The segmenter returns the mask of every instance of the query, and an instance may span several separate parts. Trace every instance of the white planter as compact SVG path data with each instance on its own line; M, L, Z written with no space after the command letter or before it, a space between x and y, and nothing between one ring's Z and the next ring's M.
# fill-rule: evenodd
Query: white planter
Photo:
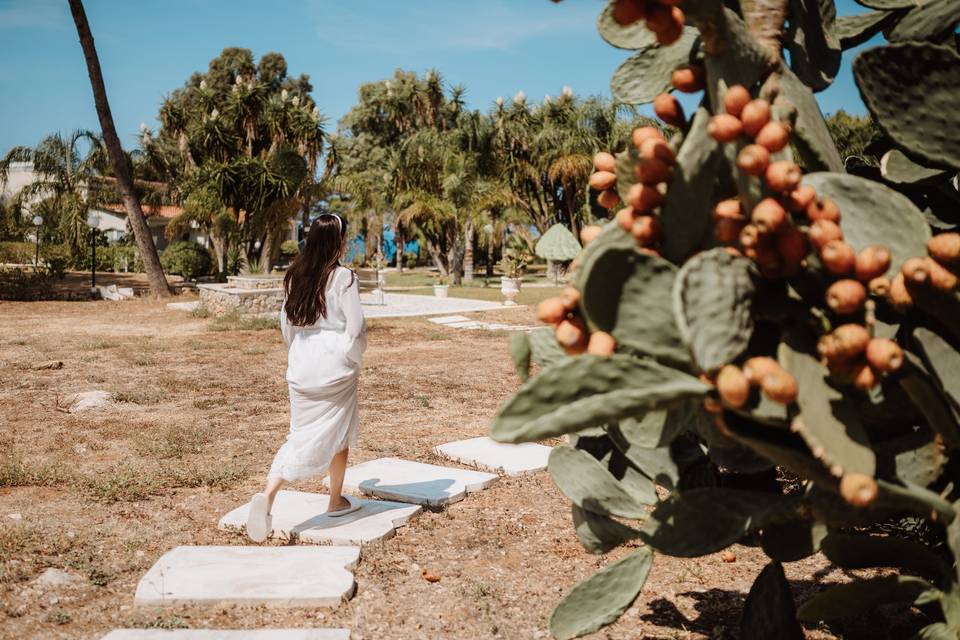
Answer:
M501 279L501 291L506 300L504 305L511 306L516 304L516 299L519 294L521 285L521 279L502 276Z
M448 296L449 285L433 285L433 289L435 297L442 298L447 298Z

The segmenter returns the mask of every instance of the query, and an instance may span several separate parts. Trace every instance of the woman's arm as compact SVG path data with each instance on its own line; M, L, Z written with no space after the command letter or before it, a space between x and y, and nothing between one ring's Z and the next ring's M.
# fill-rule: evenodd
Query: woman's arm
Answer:
M348 343L346 354L349 359L359 364L366 347L366 326L360 300L358 280L352 271L347 271L344 279L349 283L342 292L340 301L345 317L346 326L345 331Z
M289 346L293 338L294 332L293 326L289 322L285 310L286 299L283 300L279 314L280 328L283 339L286 345Z

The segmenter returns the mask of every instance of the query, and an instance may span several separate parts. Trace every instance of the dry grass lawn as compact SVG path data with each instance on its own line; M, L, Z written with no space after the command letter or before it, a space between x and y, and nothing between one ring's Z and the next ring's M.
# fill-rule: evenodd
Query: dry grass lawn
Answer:
M244 544L242 537L217 530L217 519L255 492L286 430L285 350L277 330L245 330L166 309L162 302L140 299L128 302L0 303L0 638L97 638L114 627L209 628L344 626L353 630L353 638L545 638L551 608L572 586L612 560L583 552L570 525L569 505L546 474L507 479L444 510L423 513L390 540L364 550L355 598L334 610L293 610L229 607L141 610L131 607L137 580L162 553L180 544ZM503 334L445 328L417 318L373 321L361 388L362 436L353 463L389 455L433 463L432 445L484 434L496 409L517 386ZM643 595L618 623L594 636L598 638L736 638L740 606L764 559L758 550L738 545L736 563L722 563L719 554L685 561L658 556ZM903 638L916 626L915 616L892 610L834 627L807 629L809 638ZM819 556L786 566L799 599L811 594L816 579L846 580ZM110 391L114 403L107 409L71 414L63 408L70 394L95 389ZM47 567L62 568L83 578L78 586L54 588L37 586L35 578ZM533 323L532 310L525 309L473 315L502 322ZM36 364L53 360L63 361L62 370L36 370ZM424 568L443 577L433 584L421 577ZM322 491L319 480L301 484L303 490Z

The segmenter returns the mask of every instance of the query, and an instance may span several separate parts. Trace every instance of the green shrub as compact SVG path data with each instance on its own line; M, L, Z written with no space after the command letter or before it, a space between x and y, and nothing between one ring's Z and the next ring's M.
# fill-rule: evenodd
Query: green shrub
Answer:
M160 258L161 264L166 273L180 275L186 278L191 279L210 274L215 263L213 254L206 248L194 242L186 241L179 241L173 243L166 248Z
M36 246L34 243L26 242L0 242L0 264L4 263L9 264L32 264L35 256Z
M297 241L293 240L286 240L281 245L281 255L287 258L291 258L299 253L299 245Z
M47 273L52 277L63 279L66 271L73 261L74 257L68 245L41 245L40 253L42 262Z
M39 293L50 289L51 276L42 271L38 272L31 267L27 268L8 268L0 269L0 300L30 300L37 299Z

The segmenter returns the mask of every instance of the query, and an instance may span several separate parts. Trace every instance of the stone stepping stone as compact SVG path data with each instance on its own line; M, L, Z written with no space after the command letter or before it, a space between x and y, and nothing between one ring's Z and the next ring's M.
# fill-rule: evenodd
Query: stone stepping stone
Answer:
M468 322L471 320L465 316L461 315L447 315L449 316L444 316L429 318L429 321L433 323L445 325L447 324L461 322Z
M481 490L489 486L499 478L496 474L452 468L392 458L381 458L350 467L346 471L344 483L345 488L389 500L432 506L440 506L462 500L467 493Z
M271 538L318 544L365 545L383 541L393 536L396 528L405 524L415 515L422 510L421 506L389 501L357 499L363 504L359 511L339 517L324 516L329 500L328 495L296 491L280 491L273 505ZM249 508L249 502L227 514L219 522L219 529L244 532Z
M141 579L136 589L134 604L138 606L212 605L231 604L280 607L334 607L353 596L355 589L353 571L359 559L360 548L356 546L179 546L164 554Z
M178 630L143 629L121 629L113 630L106 635L100 640L349 640L351 632L347 629L279 629L233 630L182 629Z
M439 445L433 449L437 454L460 463L511 476L516 476L534 473L547 467L551 447L533 443L509 444L497 442L488 437L478 437Z

